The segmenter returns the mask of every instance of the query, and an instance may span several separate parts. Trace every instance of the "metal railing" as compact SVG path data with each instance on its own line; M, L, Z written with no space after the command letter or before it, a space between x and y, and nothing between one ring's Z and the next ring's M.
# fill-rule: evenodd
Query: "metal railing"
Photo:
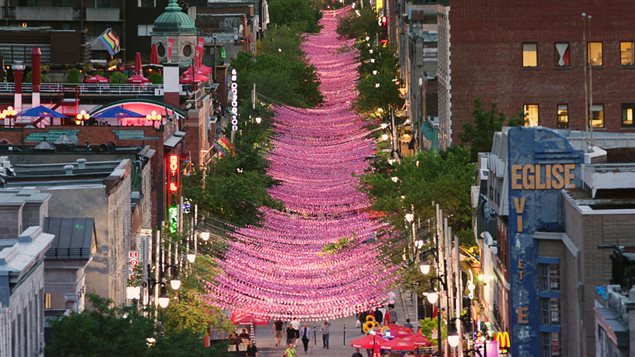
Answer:
M73 84L65 83L42 83L40 86L40 93L47 94L76 93L82 95L135 95L156 96L163 95L163 84L147 84L143 85L129 84L90 83ZM15 91L15 85L11 82L0 83L0 94L13 94ZM23 93L28 93L32 92L32 87L31 83L23 83L22 88Z

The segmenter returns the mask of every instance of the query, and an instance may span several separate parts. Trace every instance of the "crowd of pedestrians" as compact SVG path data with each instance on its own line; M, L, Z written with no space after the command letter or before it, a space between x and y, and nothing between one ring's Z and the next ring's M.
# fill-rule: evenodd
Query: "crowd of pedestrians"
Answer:
M297 357L297 352L296 348L299 342L302 342L302 346L305 353L308 353L309 344L311 337L314 332L312 328L306 322L300 327L300 322L295 318L286 323L286 330L285 327L285 322L278 320L274 321L272 327L272 331L276 347L282 346L282 341L283 335L286 335L286 348L283 353L283 357ZM325 319L317 331L317 328L315 333L319 332L322 338L323 349L329 349L330 322Z

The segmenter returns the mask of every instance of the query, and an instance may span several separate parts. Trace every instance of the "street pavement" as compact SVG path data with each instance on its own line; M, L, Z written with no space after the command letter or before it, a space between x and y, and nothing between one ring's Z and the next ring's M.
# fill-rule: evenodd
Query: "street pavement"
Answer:
M309 322L309 327L313 328L313 324L316 323L316 339L313 338L313 333L311 333L311 339L307 353L304 352L302 342L298 341L296 348L298 357L349 357L353 354L354 350L350 345L352 340L362 335L360 329L355 327L355 317L350 317L331 321L329 344L329 349L323 349L322 338L319 329L321 322ZM286 347L283 346L275 347L275 342L272 331L272 325L257 326L255 336L256 342L259 352L258 357L282 357ZM286 336L283 331L282 345L286 342Z

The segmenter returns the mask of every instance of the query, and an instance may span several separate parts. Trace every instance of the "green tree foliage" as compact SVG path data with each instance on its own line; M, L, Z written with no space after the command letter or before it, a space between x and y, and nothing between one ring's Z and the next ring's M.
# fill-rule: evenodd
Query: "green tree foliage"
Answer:
M165 331L165 333L156 333L153 320L142 315L133 307L116 307L108 300L93 295L89 297L94 308L80 313L72 313L51 323L51 333L46 349L46 356L107 356L223 356L219 351L205 350L202 345L201 335L197 332L187 329L181 329L177 331ZM154 338L157 342L152 346L148 345L147 338Z
M468 150L461 147L454 147L442 152L426 151L420 152L413 156L404 158L400 163L394 163L394 166L383 164L383 160L373 163L372 171L361 178L362 187L373 200L373 209L387 214L386 220L397 230L403 229L405 214L414 209L415 216L423 222L435 218L435 208L433 203L439 204L449 218L449 223L460 236L462 245L471 247L474 243L471 231L471 212L470 189L473 182L476 169L470 158ZM398 177L398 183L392 181L391 177Z
M68 72L66 81L68 82L66 83L81 83L81 73L79 69L75 68L71 68Z
M249 102L243 102L240 108L239 123L240 133L236 135L234 143L235 149L234 155L213 161L206 168L204 183L205 190L201 190L203 172L195 172L190 176L184 178L184 195L199 207L203 213L240 225L255 224L260 220L259 206L282 208L281 202L274 200L266 191L276 183L266 173L268 163L264 156L269 148L268 141L271 129L271 112L259 106L252 114ZM251 121L250 117L260 116L263 120L259 125Z
M25 83L31 83L32 81L32 72L30 71L26 73L24 80ZM40 82L43 83L47 82L47 77L45 73L44 72L40 72Z
M114 72L110 77L110 83L115 84L124 84L128 83L128 76L121 72Z
M284 26L288 26L295 29L299 32L304 32L317 33L320 29L318 22L321 17L319 9L312 0L269 0L269 6L270 20L272 25Z
M148 78L152 84L162 84L163 82L163 78L161 74L157 72L153 72Z
M255 58L246 53L240 53L232 62L232 67L238 71L238 83L239 97L248 98L254 82L258 91L274 101L298 107L310 107L321 103L323 98L318 89L319 81L315 68L307 63L300 49L301 40L300 35L288 26L269 29L267 38L258 43L259 53Z
M472 112L474 123L463 123L463 131L460 136L462 144L468 146L470 150L472 160L475 162L479 152L490 152L492 145L494 133L501 130L506 120L505 113L499 112L495 103L491 103L489 110L484 109L479 99L474 100L474 108ZM524 124L523 115L522 113L512 118L508 121L508 126L515 126Z
M359 39L369 36L374 40L375 35L379 30L379 26L375 12L371 6L364 6L364 8L357 8L360 12L360 16L357 15L355 11L351 11L348 15L342 18L338 24L337 31L338 34L345 37Z

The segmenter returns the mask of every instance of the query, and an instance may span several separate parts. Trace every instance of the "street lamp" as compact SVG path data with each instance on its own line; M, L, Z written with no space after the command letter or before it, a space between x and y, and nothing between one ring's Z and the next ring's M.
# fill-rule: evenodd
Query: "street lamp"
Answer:
M76 114L76 119L75 121L76 125L82 125L82 123L90 118L90 116L85 110L81 110L80 112Z
M414 219L414 214L412 213L406 213L405 216L405 218L408 223L412 223Z
M8 119L9 126L11 126L11 119L15 117L17 114L17 110L15 110L12 106L8 106L7 108L3 110L0 114L0 119Z
M258 116L258 117L255 118L255 121L258 125L259 124L262 122L262 118Z
M187 261L190 263L194 263L196 258L196 254L192 253L187 253L186 256Z
M161 294L158 300L159 306L164 309L168 307L169 303L169 297L167 294L167 290L164 283L162 283L161 290Z
M201 232L200 231L199 236L202 240L206 242L207 241L208 241L210 237L210 233L208 232Z
M425 275L429 274L429 273L431 269L431 265L428 263L421 263L419 266L421 273Z
M381 129L386 129L388 126L388 124L386 123L382 123L380 126Z
M155 126L154 122L158 122L162 120L162 115L154 110L147 114L146 115L146 119L151 121L153 122L153 126Z
M399 177L395 176L391 177L391 180L395 183L397 183L399 181Z
M449 333L447 337L448 343L451 346L449 347L455 348L459 345L460 339L460 337L454 328L451 328Z
M438 352L441 356L442 348L442 343L441 320L441 305L438 292L431 288L427 295L427 298L430 304L434 305L434 303L438 303L437 323L438 339ZM429 282L434 283L434 280L438 282L441 288L443 288L447 292L447 285L445 280L441 277L432 277Z
M385 133L381 135L381 140L384 141L388 140L389 137L387 133L386 135Z
M419 250L423 247L424 243L424 241L419 239L415 241L415 248Z

